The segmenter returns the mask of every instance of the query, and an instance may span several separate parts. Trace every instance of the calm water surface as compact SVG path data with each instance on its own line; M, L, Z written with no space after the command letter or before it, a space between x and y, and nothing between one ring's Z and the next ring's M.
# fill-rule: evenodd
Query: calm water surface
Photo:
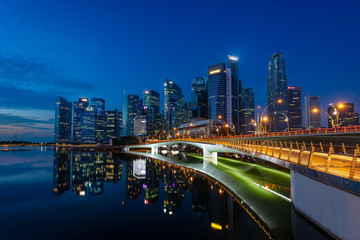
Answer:
M274 218L284 218L289 224L273 229L252 211L249 205L212 178L194 171L161 161L138 156L91 152L67 152L36 148L31 150L15 151L0 151L0 239L152 239L305 239L328 239L325 234L292 211L290 203L273 193L271 201L259 197L259 201L263 201L264 206L275 199L284 207ZM286 174L276 177L261 168L227 158L223 158L219 165L224 171L232 171L239 168L244 173L238 174L252 179L256 186L262 185L286 197L290 190Z

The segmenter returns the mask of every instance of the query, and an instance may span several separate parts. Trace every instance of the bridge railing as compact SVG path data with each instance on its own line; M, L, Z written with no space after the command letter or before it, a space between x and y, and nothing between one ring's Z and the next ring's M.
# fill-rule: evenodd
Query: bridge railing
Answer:
M192 141L215 144L220 144L224 146L245 152L255 157L268 156L303 166L323 172L359 181L360 179L360 165L359 161L360 155L360 149L358 145L352 149L347 149L343 143L339 149L339 146L334 147L331 142L328 146L318 145L306 145L308 144L289 141L276 141L254 140L217 139L202 139L187 139L187 141Z

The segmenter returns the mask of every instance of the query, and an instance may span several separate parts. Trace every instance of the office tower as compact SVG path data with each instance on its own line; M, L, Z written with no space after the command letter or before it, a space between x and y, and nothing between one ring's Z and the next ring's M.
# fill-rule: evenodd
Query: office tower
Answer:
M126 126L126 136L133 136L134 134L134 128L133 130L134 124L134 118L137 116L142 114L142 102L139 96L137 95L127 95L126 98L126 106L124 106L124 112L128 113L127 114L126 119L127 119ZM125 115L123 115L124 120L125 119Z
M225 119L226 117L227 122L233 122L232 117L233 116L232 111L233 110L232 105L232 78L231 69L227 68L226 69L226 102L225 100L226 106L226 114Z
M123 116L123 134L121 135L126 136L127 136L127 128L128 112L128 97L124 90L123 92L123 112L122 110Z
M206 78L198 77L196 77L196 78L192 80L191 89L191 98L192 112L193 118L202 119L208 119L208 82Z
M271 55L271 59L268 66L269 72L268 80L267 84L268 98L268 111L269 127L270 131L276 132L283 131L287 128L287 123L286 121L288 113L288 108L287 99L288 101L287 92L287 77L285 73L285 62L283 58L282 53L275 53Z
M359 125L359 113L355 113L354 110L354 103L342 103L328 107L328 113L332 118L335 127L339 126L340 127L346 127L350 126ZM328 127L331 128L332 126L332 122L329 116L328 119Z
M91 144L96 143L95 128L96 114L95 110L93 106L88 106L85 110L82 117L81 126L81 143L87 143Z
M238 57L229 55L227 57L227 66L231 71L231 121L235 126L236 133L240 133L240 126L241 124L239 120L239 94L241 90L240 88L239 90L239 64Z
M228 121L227 116L226 108L227 80L226 72L224 62L219 64L212 65L208 67L208 113L210 119L215 119L220 118Z
M303 118L302 113L302 88L300 87L288 87L288 118L290 131L301 130L303 126L302 121Z
M148 135L147 128L147 116L145 115L139 115L135 117L133 122L134 126L133 128L134 134L132 135L137 136L146 136Z
M318 96L310 96L307 93L304 97L305 106L304 107L304 114L305 118L304 121L304 126L306 129L313 128L320 128L321 126L321 114L320 97ZM318 109L316 110L314 112L314 109Z
M77 102L74 102L74 107L73 126L73 142L76 143L80 143L81 141L81 123L83 114L85 110L85 108L89 106L89 102L88 98L79 98Z
M152 136L160 131L161 122L159 108L159 93L155 91L151 90L149 90L144 92L144 108L146 112L147 118L148 127L147 128L149 137L150 136Z
M184 114L185 112L183 123L180 124L186 123L189 123L193 117L192 106L191 102L185 102L184 105Z
M254 93L252 92L252 88L244 88L242 89L241 98L241 110L240 114L241 118L240 123L241 121L241 134L253 134L255 131L255 124L254 126L255 120L255 110L254 97Z
M55 143L67 143L71 142L71 132L72 104L65 99L61 97L56 97L55 114L55 132L54 137Z
M91 98L91 104L93 107L95 111L95 130L96 142L99 143L105 143L106 141L106 121L105 104L105 100L104 100L100 98Z
M165 79L164 88L164 110L165 124L165 128L166 132L168 132L172 129L183 123L184 107L184 96L182 93L182 89L175 83L169 79Z
M106 111L106 122L107 126L106 128L107 138L107 142L112 138L118 138L122 136L122 114L116 107L114 111Z

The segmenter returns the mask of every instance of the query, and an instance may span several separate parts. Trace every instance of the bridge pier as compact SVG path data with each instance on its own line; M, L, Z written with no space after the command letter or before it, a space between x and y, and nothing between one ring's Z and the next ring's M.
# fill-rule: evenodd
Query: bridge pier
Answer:
M296 211L313 222L319 227L337 239L353 239L358 237L359 224L360 220L360 196L329 185L304 175L291 169L291 193L292 203Z
M204 160L207 160L215 164L216 166L217 164L217 152L209 152L206 148L205 146L203 149L203 156Z
M151 155L157 154L158 152L158 147L151 146Z

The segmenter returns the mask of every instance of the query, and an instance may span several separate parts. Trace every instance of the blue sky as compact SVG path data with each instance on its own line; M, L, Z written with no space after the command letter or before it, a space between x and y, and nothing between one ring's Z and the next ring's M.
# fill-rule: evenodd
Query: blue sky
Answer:
M245 87L252 87L255 93L255 105L266 106L267 65L272 52L282 52L285 59L289 86L302 86L303 94L320 95L324 110L329 102L354 102L357 112L360 106L359 87L360 43L360 4L356 1L241 1L89 1L1 0L0 8L0 140L53 141L54 104L56 94L73 101L80 97L100 97L105 99L107 109L122 108L122 91L143 96L144 90L150 89L163 93L163 79L170 78L182 87L186 98L190 101L190 85L192 78L207 75L207 66L225 61L228 54L239 56L240 76Z

